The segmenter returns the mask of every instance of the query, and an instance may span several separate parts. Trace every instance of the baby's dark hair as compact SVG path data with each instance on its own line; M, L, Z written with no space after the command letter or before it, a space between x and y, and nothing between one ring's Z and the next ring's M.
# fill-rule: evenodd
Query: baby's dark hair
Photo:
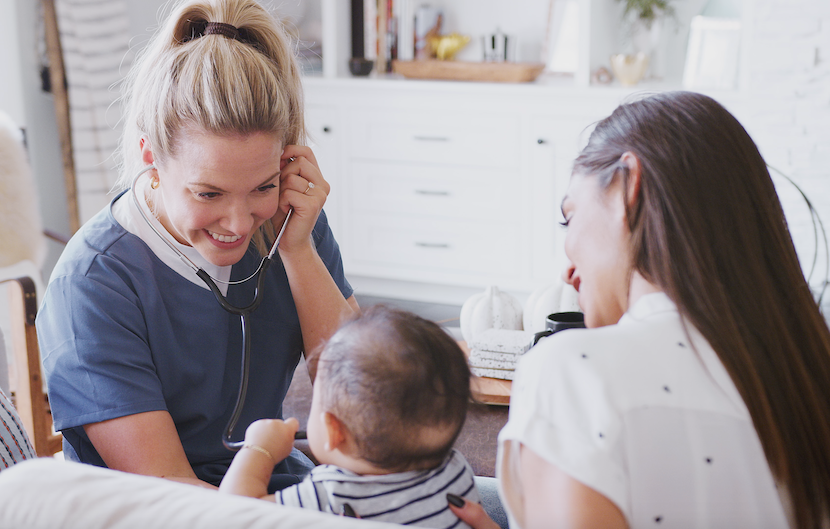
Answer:
M408 312L380 305L368 309L342 326L329 341L321 354L318 369L323 407L343 423L355 441L359 457L383 469L394 472L432 468L440 464L450 451L464 423L470 397L470 371L465 355L452 337L438 325Z

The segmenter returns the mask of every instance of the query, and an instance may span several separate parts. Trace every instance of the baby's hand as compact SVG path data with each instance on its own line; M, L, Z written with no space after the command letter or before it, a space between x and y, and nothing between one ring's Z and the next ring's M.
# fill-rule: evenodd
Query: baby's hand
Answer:
M300 426L296 418L290 418L285 420L271 419L263 419L255 421L247 428L245 438L245 444L260 446L270 453L276 464L286 458L291 452L293 445L295 434Z

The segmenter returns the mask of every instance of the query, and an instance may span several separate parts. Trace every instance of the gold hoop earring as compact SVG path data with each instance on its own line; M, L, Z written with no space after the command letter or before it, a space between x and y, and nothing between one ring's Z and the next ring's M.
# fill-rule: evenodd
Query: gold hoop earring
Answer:
M160 184L160 182L158 178L156 177L151 180L150 187L154 190L158 188Z

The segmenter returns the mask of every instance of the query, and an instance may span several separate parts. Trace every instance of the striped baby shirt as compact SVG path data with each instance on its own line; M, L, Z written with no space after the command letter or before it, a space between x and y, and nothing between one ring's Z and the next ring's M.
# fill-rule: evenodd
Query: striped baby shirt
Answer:
M343 504L348 503L361 519L432 528L467 528L449 509L445 494L452 493L477 503L481 501L474 482L474 474L469 464L460 452L453 450L440 466L431 470L406 472L381 475L360 475L332 465L319 465L300 483L275 493L275 501L284 505L313 509L340 515Z
M24 429L19 416L4 392L0 388L0 472L14 464L27 459L32 459L36 457L34 450Z

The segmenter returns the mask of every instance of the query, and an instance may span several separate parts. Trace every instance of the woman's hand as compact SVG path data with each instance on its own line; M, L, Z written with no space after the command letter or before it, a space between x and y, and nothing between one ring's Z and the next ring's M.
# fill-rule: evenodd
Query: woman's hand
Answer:
M298 250L307 250L313 248L311 241L311 233L330 191L330 186L322 176L314 154L308 146L286 145L281 156L280 191L279 208L272 220L275 230L279 231L290 209L294 211L279 246L280 255L284 256Z
M489 517L480 504L468 501L461 497L453 494L447 494L447 501L452 512L460 519L474 529L500 529L498 525ZM462 502L461 506L457 505Z

